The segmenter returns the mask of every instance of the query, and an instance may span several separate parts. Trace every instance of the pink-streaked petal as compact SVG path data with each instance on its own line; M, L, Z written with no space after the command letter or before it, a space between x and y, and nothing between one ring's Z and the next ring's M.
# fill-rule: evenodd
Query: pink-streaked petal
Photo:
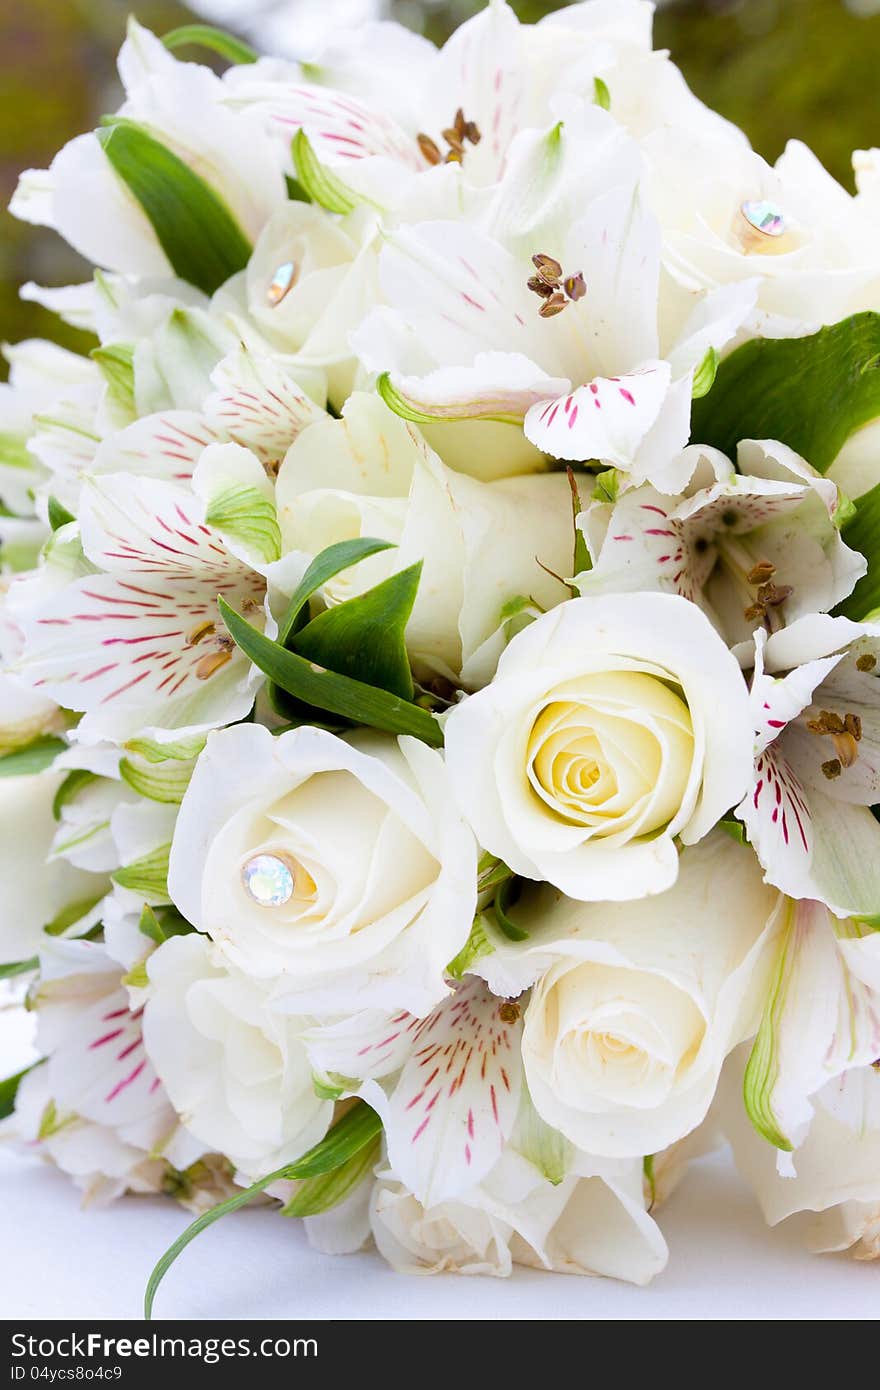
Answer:
M317 1026L303 1035L311 1062L320 1072L361 1081L390 1075L405 1064L413 1048L413 1040L421 1025L421 1020L403 1010L391 1013L370 1010L331 1024Z
M764 655L767 639L763 628L755 632L755 664L750 695L756 735L756 752L759 753L780 736L783 731L811 703L815 691L843 659L838 655L807 662L783 676L768 675L764 666Z
M441 368L424 376L391 376L388 387L382 386L382 394L391 408L403 414L408 411L440 420L489 419L522 420L532 406L550 394L567 390L569 386L567 379L551 378L528 359L518 354L491 352L478 354L472 366Z
M109 437L97 449L92 472L104 474L119 472L181 482L189 481L205 447L223 440L224 436L198 413L184 410L171 410L144 417Z
M251 450L265 463L278 464L303 428L326 415L271 358L256 357L243 347L220 363L210 377L216 390L205 403L205 415L217 433Z
M514 1007L492 995L481 980L471 978L420 1023L414 1035L413 1049L387 1107L386 1130L390 1162L395 1172L427 1207L452 1198L476 1184L498 1159L515 1122L521 1085L520 1024ZM501 1015L511 1012L511 1022Z
M676 520L672 501L647 486L625 493L613 507L599 552L591 569L579 577L579 589L584 596L608 591L621 592L656 590L679 594L693 601L698 601L701 579L701 556L691 550L681 523Z
M669 364L657 361L618 378L597 378L567 395L532 406L526 417L524 427L527 438L540 449L553 457L568 460L598 460L624 469L631 464L642 441L658 417L670 384Z
M68 1037L49 1063L58 1087L54 1094L75 1100L76 1114L114 1128L131 1123L136 1123L167 1108L167 1100L158 1082L156 1073L144 1050L140 1010L131 1012L126 991L121 988L111 993L104 994L81 1013L76 1031Z
M219 580L237 579L244 566L228 554L219 536L203 523L201 503L189 490L162 481L116 474L96 479L84 487L80 519L83 548L88 559L102 570L139 575L163 576L168 580L215 577Z
M242 83L237 84L236 94L261 115L268 130L289 145L298 130L304 128L319 159L325 163L343 165L376 155L392 159L415 172L429 167L420 152L414 134L410 135L382 111L370 106L355 96L328 88L303 84L288 85L272 82Z
M765 871L766 880L794 897L808 892L812 881L812 862L815 838L811 808L803 786L778 745L771 744L758 753L755 764L755 778L751 789L736 811Z

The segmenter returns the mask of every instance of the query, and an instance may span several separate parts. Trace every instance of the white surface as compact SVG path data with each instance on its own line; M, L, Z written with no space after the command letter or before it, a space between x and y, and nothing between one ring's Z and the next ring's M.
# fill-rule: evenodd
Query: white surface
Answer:
M672 1251L668 1269L647 1290L603 1280L517 1270L509 1281L445 1276L415 1278L396 1274L374 1253L328 1258L309 1249L300 1225L268 1209L246 1209L223 1220L197 1238L166 1277L156 1299L156 1318L230 1319L305 1318L487 1320L546 1319L731 1320L876 1319L880 1268L839 1256L806 1256L792 1230L768 1232L726 1158L698 1163L659 1217ZM190 1218L172 1203L152 1198L125 1198L109 1209L83 1211L69 1182L55 1170L2 1153L0 1162L4 1220L0 1274L0 1307L4 1318L140 1318L142 1290L152 1264Z
M769 1231L727 1155L697 1162L658 1218L671 1249L668 1269L648 1288L520 1269L508 1280L447 1276L416 1278L395 1274L374 1252L336 1258L317 1254L308 1246L301 1225L268 1209L248 1208L218 1222L186 1249L161 1286L155 1304L156 1318L241 1319L303 1318L515 1320L519 1319L826 1320L876 1319L880 1308L880 1265L852 1261L846 1256L809 1256L790 1224ZM140 1318L143 1288L154 1263L191 1217L169 1200L129 1197L108 1208L82 1210L79 1194L66 1177L38 1160L0 1149L0 1196L3 1218L0 1252L0 1314L5 1319ZM0 1004L0 1075L9 1075L31 1058L31 1018Z

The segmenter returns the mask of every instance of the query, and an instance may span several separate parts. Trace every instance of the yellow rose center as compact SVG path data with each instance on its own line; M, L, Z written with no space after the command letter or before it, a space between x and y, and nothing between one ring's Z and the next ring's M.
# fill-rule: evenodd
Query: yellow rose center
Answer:
M694 739L690 713L684 700L656 675L626 671L587 675L555 687L535 719L527 741L527 775L537 797L558 819L585 827L596 837L619 833L649 834L668 824L680 808L689 784L694 752Z

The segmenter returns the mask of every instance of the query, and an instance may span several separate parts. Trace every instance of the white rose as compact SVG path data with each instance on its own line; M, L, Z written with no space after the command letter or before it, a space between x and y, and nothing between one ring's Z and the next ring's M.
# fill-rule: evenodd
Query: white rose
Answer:
M358 733L349 741L307 726L274 737L262 726L240 725L211 735L180 808L170 859L169 892L184 916L216 941L226 958L246 975L271 982L273 996L301 1012L401 1006L422 1015L448 993L443 972L470 932L476 897L476 849L470 832L454 809L441 756L415 740ZM262 880L246 888L246 877L262 867L274 872L277 890L272 903L260 898Z
M812 1214L809 1221L803 1216L800 1224L808 1246L816 1252L850 1250L857 1259L880 1259L880 1072L874 1066L856 1067L828 1083L813 1097L815 1109L808 1135L793 1155L794 1170L784 1177L778 1170L776 1149L753 1128L742 1102L743 1070L749 1053L745 1048L726 1066L719 1090L720 1112L740 1172L753 1190L768 1224L774 1225L798 1214Z
M298 1157L322 1139L332 1119L333 1104L316 1097L306 1052L298 1037L301 1021L270 1010L265 986L229 968L205 937L193 934L168 939L146 961L151 990L144 1012L144 1043L171 1100L192 1133L208 1147L221 1151L246 1175L263 1175Z
M323 591L328 603L342 600L421 560L424 566L406 637L408 650L416 664L463 677L467 684L488 681L503 645L502 610L511 599L526 597L547 608L563 600L568 591L555 575L568 575L572 564L571 494L564 474L547 474L483 483L446 468L415 427L393 414L376 395L354 394L345 405L342 419L321 421L303 432L288 452L277 481L276 498L284 552L303 552L310 557L330 544L364 535L391 541L395 548L379 553L332 580Z
M566 601L511 640L491 684L453 708L446 723L447 762L455 792L481 844L522 876L550 882L572 897L590 901L631 899L665 890L676 880L678 860L676 836L689 845L701 839L746 790L753 749L748 693L738 664L697 606L679 596L639 593Z
M600 1175L594 1161L579 1155L584 1176L576 1169L556 1185L546 1180L531 1163L509 1148L480 1184L463 1196L426 1208L388 1170L380 1173L371 1199L371 1221L374 1238L382 1256L396 1269L408 1273L429 1274L447 1272L506 1277L516 1263L568 1273L606 1275L645 1285L666 1265L667 1249L660 1231L646 1211L642 1188L641 1163L619 1166L610 1176Z
M762 882L760 868L752 853L719 831L701 845L684 851L678 883L657 901L620 904L583 905L560 897L546 887L526 896L512 913L531 935L520 949L522 969L552 961L535 985L525 1015L522 1048L525 1073L534 1106L545 1122L591 1153L619 1156L653 1154L683 1138L702 1121L710 1105L725 1056L754 1029L760 996L755 985L766 959L764 945L775 927L779 896Z

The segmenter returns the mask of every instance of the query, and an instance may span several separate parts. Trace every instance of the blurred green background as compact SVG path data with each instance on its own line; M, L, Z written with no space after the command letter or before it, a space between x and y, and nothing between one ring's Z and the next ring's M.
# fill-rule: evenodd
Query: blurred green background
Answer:
M696 93L745 129L756 149L772 162L792 135L807 141L837 178L851 187L850 151L880 143L880 0L785 0L674 0L657 10L654 46L669 48ZM17 285L31 279L50 286L84 279L88 268L52 234L17 222L4 211L21 168L44 167L67 138L90 127L120 100L113 66L129 10L160 34L193 17L175 0L0 0L0 215L0 338L9 342L33 335L51 336L75 345L77 337L38 307L18 301ZM314 32L316 7L325 26L351 19L352 7L337 0L280 0L203 0L208 16L259 41L261 31L283 32L288 48L294 48L298 14L309 8L310 32ZM373 7L439 41L480 6L472 0L373 0ZM537 0L512 0L522 19L533 21L558 5Z

